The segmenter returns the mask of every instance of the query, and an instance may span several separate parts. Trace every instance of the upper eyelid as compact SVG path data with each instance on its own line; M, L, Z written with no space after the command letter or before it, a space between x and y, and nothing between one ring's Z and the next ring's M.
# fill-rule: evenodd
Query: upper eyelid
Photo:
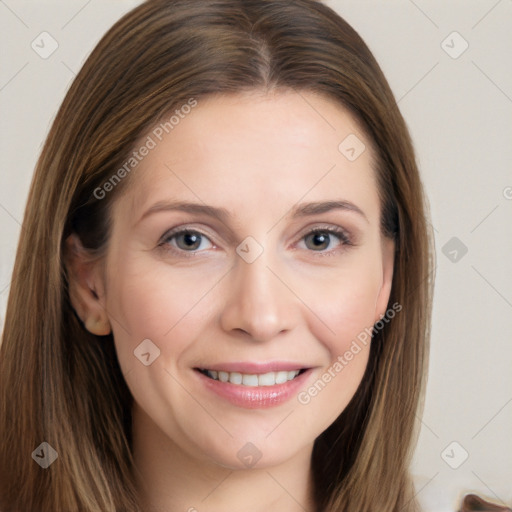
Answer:
M164 242L167 238L186 231L196 232L206 237L215 245L216 245L215 239L224 241L230 244L236 244L240 243L235 235L222 224L217 228L206 223L191 221L193 222L184 222L166 231L160 239L160 243ZM198 224L202 227L197 227Z
M211 239L211 235L199 228L193 227L189 224L182 224L184 225L177 226L166 231L160 238L160 242L163 242L172 237L185 232L189 232L198 233L208 238L213 242Z
M311 233L324 231L339 237L344 244L347 241L349 241L351 245L355 245L355 242L357 239L353 231L338 225L328 224L324 224L320 225L309 226L305 228L299 232L299 240L303 239L306 236ZM343 240L344 237L347 240Z
M325 223L317 223L312 226L307 226L298 232L302 235L307 234L312 232L323 231L333 233L340 232L345 233L348 237L351 234L349 230L341 226Z

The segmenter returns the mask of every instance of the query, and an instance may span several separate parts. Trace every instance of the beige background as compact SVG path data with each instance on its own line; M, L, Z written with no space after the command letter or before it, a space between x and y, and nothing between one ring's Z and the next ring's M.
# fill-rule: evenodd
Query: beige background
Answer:
M351 23L368 43L387 76L412 133L430 203L436 239L437 272L430 374L425 412L413 466L418 496L426 511L454 511L463 493L473 491L512 506L512 229L512 0L465 0L440 2L433 0L355 1L329 0L329 4ZM30 180L40 148L58 107L74 75L103 33L125 12L140 2L132 0L44 1L0 0L0 31L2 38L0 77L0 227L0 326L3 320L15 250ZM53 38L59 46L45 59L30 47L34 40L39 52L50 51Z

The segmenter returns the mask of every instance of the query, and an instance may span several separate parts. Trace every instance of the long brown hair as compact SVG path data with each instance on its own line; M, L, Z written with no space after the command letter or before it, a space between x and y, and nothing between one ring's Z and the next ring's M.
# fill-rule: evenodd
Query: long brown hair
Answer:
M199 102L209 94L227 94L257 89L313 91L337 101L355 115L375 147L383 234L397 241L390 304L399 303L404 310L373 336L368 366L361 385L343 413L315 442L312 460L317 511L410 512L416 509L408 468L417 435L416 416L421 412L425 385L432 290L432 252L423 193L410 137L387 81L367 46L353 29L330 8L314 0L148 0L127 14L108 31L89 57L66 96L51 129L36 168L28 200L15 263L0 354L0 507L1 511L134 512L138 509L131 454L131 397L118 364L111 335L99 338L86 331L70 305L64 261L64 240L74 231L87 249L100 256L109 243L110 206L129 180L128 176L101 200L93 192L110 178L130 154L136 141L167 113L194 99ZM46 470L35 463L30 454L44 441L58 452L58 460Z

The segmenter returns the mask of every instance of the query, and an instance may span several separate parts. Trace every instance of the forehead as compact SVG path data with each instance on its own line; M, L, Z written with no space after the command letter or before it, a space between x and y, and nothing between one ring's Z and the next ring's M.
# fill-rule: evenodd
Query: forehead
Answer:
M306 195L308 200L322 199L326 194L347 194L355 196L367 196L369 203L377 198L373 168L374 153L370 142L353 116L335 101L311 92L280 91L268 94L256 92L239 94L211 96L197 102L197 106L178 116L171 113L140 138L136 148L147 143L151 148L133 171L124 201L126 212L135 215L153 202L179 197L197 201L218 202L219 206L252 207L266 201L295 202Z

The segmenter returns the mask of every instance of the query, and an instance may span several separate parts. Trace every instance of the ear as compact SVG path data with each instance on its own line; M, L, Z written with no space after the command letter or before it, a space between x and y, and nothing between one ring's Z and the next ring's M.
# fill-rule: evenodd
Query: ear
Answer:
M75 311L88 331L99 336L111 334L111 326L103 303L104 291L104 285L101 274L100 262L92 259L76 234L72 233L65 241L64 254L64 263L66 267L68 277L70 301Z
M382 237L382 282L376 303L374 324L385 315L388 304L392 286L395 252L395 242L387 237Z

